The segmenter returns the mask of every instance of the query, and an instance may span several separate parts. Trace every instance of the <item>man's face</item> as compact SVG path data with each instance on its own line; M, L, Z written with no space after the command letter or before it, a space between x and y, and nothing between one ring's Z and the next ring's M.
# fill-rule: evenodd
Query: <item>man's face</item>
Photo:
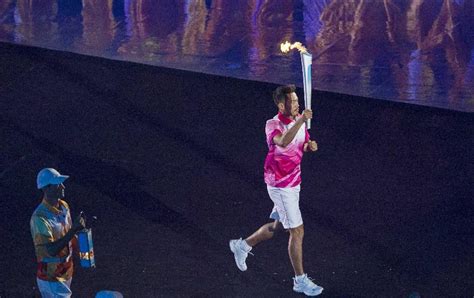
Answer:
M287 116L296 117L299 113L299 107L298 98L295 92L289 94L289 99L288 97L285 101L285 109L284 113L286 117Z
M48 198L54 198L61 199L65 197L65 187L62 183L60 184L52 184L48 185L45 189L45 193Z

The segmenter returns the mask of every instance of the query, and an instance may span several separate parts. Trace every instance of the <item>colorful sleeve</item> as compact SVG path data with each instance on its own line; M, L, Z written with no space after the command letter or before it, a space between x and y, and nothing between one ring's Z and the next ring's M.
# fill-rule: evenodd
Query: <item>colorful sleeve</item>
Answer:
M305 129L305 142L303 143L307 143L310 139L310 135L307 129Z
M267 121L265 131L266 131L267 143L270 147L271 144L273 144L273 140L274 136L275 136L282 133L281 129L277 120L272 119L272 120Z
M44 244L49 243L54 241L51 229L49 225L45 219L34 215L31 219L30 224L31 231L35 248L35 252L39 262L45 257L48 257L49 255L47 248Z
M47 221L43 218L38 216L34 216L31 220L30 225L32 235L35 246L43 244L54 241L54 239L51 228Z

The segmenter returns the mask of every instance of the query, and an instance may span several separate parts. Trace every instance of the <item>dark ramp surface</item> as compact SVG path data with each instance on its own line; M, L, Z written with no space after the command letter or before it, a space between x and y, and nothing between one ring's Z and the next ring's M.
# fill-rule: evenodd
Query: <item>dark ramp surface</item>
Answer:
M66 195L74 213L84 210L94 231L97 268L93 271L77 267L72 288L77 297L90 297L101 289L119 290L127 297L181 296L186 297L290 297L292 271L286 252L287 238L285 234L255 248L248 260L249 270L243 274L237 270L227 244L229 239L248 235L265 222L272 206L263 183L262 169L266 151L263 123L276 112L270 97L275 85L207 75L0 43L0 133L1 244L0 297L32 296L35 283L34 251L29 230L29 219L41 196L35 187L36 172L43 167L52 166L71 176L66 185ZM318 141L320 149L316 154L305 156L303 167L302 210L305 222L305 265L309 275L325 288L325 297L406 297L417 291L423 297L471 297L474 292L472 258L473 237L472 202L473 114L316 92L312 136Z

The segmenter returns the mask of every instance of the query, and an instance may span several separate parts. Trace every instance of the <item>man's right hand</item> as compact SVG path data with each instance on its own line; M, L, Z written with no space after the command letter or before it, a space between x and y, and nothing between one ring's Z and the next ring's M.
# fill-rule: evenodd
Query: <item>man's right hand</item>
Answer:
M302 119L305 121L311 119L312 119L312 114L313 114L312 110L308 109L305 109L302 113Z
M72 224L72 230L75 232L77 232L85 228L85 220L81 213L74 220Z

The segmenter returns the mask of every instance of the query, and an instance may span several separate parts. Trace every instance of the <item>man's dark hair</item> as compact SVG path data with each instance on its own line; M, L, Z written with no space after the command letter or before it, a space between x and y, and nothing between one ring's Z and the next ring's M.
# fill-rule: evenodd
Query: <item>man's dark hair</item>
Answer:
M281 86L277 88L276 89L273 93L273 99L275 104L277 105L280 103L285 103L285 100L290 97L288 96L292 93L295 92L296 88L295 85L291 84L289 85Z

